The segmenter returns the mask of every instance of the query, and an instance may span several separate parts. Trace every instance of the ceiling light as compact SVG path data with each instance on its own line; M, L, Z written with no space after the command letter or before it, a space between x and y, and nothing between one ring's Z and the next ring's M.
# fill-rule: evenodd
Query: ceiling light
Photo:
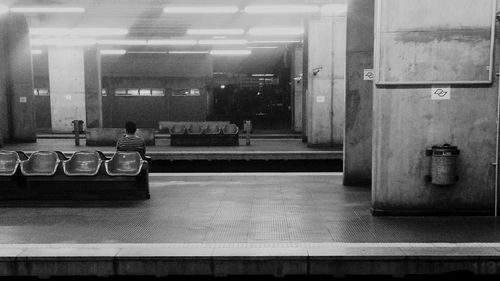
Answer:
M47 45L66 46L75 46L88 45L92 45L96 44L96 40L94 39L87 39L83 38L79 39L75 38L71 39L63 38L38 38L36 39L32 39L30 43L31 43L32 46Z
M0 14L4 14L8 12L9 10L9 8L8 7L4 5L0 5Z
M126 52L126 50L118 49L113 49L109 50L101 50L100 53L102 55L124 55Z
M166 40L148 40L147 43L149 45L196 45L198 41L194 40L176 40L168 39Z
M209 52L211 53L209 54L214 55L247 55L251 54L251 51L249 50L213 50Z
M286 43L300 43L303 41L297 40L265 40L263 41L250 41L247 43L252 44L265 44L269 43L269 44Z
M188 29L187 32L188 35L241 35L245 32L244 29Z
M246 48L255 49L276 49L279 47L275 46L252 46L250 47L250 46Z
M251 28L248 32L249 35L257 35L270 36L270 35L274 36L279 35L277 36L286 35L301 35L305 32L303 28Z
M42 50L36 49L32 49L31 52L32 55L37 55L42 54Z
M163 11L165 12L163 13L180 14L228 14L235 13L239 11L239 8L235 6L207 6L203 7L199 6L180 6L176 7L165 7Z
M210 52L206 51L170 51L167 53L172 54L207 54Z
M201 45L243 45L247 44L248 41L246 40L200 40L197 42Z
M64 36L69 34L70 30L71 29L63 28L30 28L30 30L29 30L31 35L50 36Z
M346 12L346 8L345 4L326 4L328 5L323 5L321 8L321 14L326 15L340 15L345 13Z
M319 11L319 7L315 5L252 5L244 8L244 13L261 14L284 14L305 13L314 13Z
M165 51L129 51L128 54L167 54L167 52Z
M147 45L147 40L99 40L98 39L97 44L104 45Z
M80 7L13 7L9 9L11 12L18 13L81 13L85 12L85 9Z
M274 74L252 74L252 77L274 77Z
M51 36L64 36L68 35L83 36L101 36L106 35L104 36L119 35L125 35L128 33L128 29L112 28L77 28L73 29L61 28L30 28L30 35Z
M70 30L70 34L72 35L83 36L105 36L120 35L124 35L128 34L128 30L127 29L117 28L76 28Z

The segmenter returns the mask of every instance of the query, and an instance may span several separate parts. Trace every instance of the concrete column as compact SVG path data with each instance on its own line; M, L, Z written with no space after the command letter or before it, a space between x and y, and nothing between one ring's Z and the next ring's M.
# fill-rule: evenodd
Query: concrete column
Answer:
M493 77L493 84L451 85L450 100L432 100L432 85L404 85L378 86L374 87L373 108L373 154L372 207L376 213L393 212L430 213L434 214L439 211L456 212L486 212L493 215L495 195L495 170L492 164L495 160L497 130L496 126L498 94L498 78ZM472 45L474 50L488 50L490 45L488 22L490 17L464 16L477 14L477 9L490 9L489 1L465 0L443 0L439 1L421 0L394 0L382 2L380 19L386 19L382 25L387 32L379 37L381 43L394 42L387 46L399 48L404 54L396 52L382 52L379 58L382 67L397 59L398 63L391 70L391 80L400 81L407 79L407 71L416 71L413 77L425 76L434 70L433 61L426 59L434 50L442 53L438 66L447 71L441 75L476 77L478 69L482 72L489 70L484 66L476 69L470 65L488 60L488 55L468 57L469 51L463 52L464 48ZM450 143L460 149L457 170L460 179L452 186L436 186L427 181L425 176L430 174L430 158L424 154L428 146ZM496 44L493 74L498 72L499 48ZM447 54L456 54L457 60L445 59ZM403 64L403 71L396 70ZM415 55L416 45L420 51ZM406 68L407 63L412 69Z
M93 128L103 128L102 96L101 91L101 60L100 51L96 49L89 49L84 52L84 72L85 88L86 122L86 127Z
M310 20L308 26L308 69L307 73L308 77L308 97L309 117L307 129L308 143L309 146L330 146L336 144L342 144L343 140L345 112L344 111L345 95L344 91L345 87L344 83L345 65L345 17L330 17L324 16L318 19Z
M364 77L364 69L373 69L374 21L374 0L347 0L347 5L346 21L347 33L346 44L347 48L346 67L346 96L344 154L344 174L344 185L369 185L371 182L372 132L373 80L366 80L370 77Z
M33 87L33 71L29 30L26 19L23 15L7 15L5 29L2 35L6 36L4 43L8 65L7 70L7 111L10 131L8 136L11 141L22 142L36 142L36 136L35 113L34 105Z
M70 133L73 129L71 120L86 120L86 107L84 69L84 52L82 48L60 47L49 47L48 53L49 59L49 68L51 115L52 131L55 133Z
M302 141L307 143L308 139L308 121L310 117L309 102L308 103L310 93L309 92L309 80L308 76L309 62L308 64L309 58L309 47L308 41L309 33L308 22L305 22L304 25L305 32L304 34L303 55L302 68L303 66L302 73L303 73L302 80L302 93L303 91L302 100Z
M7 69L8 65L5 46L6 46L6 20L4 17L0 17L0 146L4 141L4 137L6 140L9 133L8 126L8 117L7 94Z
M292 106L293 111L292 122L293 125L292 130L298 132L302 132L302 106L303 90L302 81L294 78L298 78L302 77L303 73L303 50L302 45L298 45L293 49L292 54L291 80L292 86L291 85L292 92Z

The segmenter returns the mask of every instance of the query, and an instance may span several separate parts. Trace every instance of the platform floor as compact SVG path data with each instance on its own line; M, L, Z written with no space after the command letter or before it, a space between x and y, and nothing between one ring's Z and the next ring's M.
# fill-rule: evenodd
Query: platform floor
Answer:
M293 173L229 174L152 174L150 178L151 199L146 201L101 203L92 202L16 203L0 203L0 243L221 243L299 243L303 242L382 243L457 243L500 242L500 219L486 216L460 217L373 217L370 212L370 189L366 187L344 187L340 173Z
M434 274L456 272L482 274L500 274L500 219L488 216L406 217L373 217L370 213L370 187L344 187L340 173L268 173L228 174L151 174L151 199L143 201L97 202L1 202L0 207L0 276L36 276L46 278L52 276L122 276L137 275L146 276L195 275L217 276L246 275L294 276L301 275L331 275L339 277L350 275L388 275L398 277L419 274Z
M253 139L250 146L246 146L244 138L239 140L240 146L226 146L184 147L170 146L170 140L164 139L156 139L156 146L147 146L147 154L151 156L153 160L323 160L342 159L342 146L318 148L311 148L299 139ZM75 146L73 139L38 139L36 143L28 143L6 144L0 148L6 150L21 150L26 152L30 152L44 150L58 150L70 155L75 151L86 150L100 150L109 155L115 152L115 147L109 146L91 146L87 147L83 138L80 146Z

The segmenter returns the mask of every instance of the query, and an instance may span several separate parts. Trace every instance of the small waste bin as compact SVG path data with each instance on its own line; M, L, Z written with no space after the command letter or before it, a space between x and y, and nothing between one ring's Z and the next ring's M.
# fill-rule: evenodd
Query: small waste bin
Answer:
M431 159L431 184L441 186L446 186L455 184L458 179L457 172L457 160L460 150L455 146L448 144L441 145L433 146L428 152L428 156L430 153Z
M252 124L250 120L245 120L244 123L244 131L246 135L246 145L250 145L250 134L252 130Z
M85 123L81 120L73 120L72 122L73 128L73 132L75 136L75 146L79 146L80 144L80 139L79 135L82 133L84 133L83 128L83 123Z

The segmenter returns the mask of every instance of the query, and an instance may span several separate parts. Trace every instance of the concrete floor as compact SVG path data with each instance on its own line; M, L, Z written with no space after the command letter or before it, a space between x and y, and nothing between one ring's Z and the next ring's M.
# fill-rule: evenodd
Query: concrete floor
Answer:
M281 173L277 174L263 173L256 174L151 174L150 181L152 198L147 201L98 203L94 202L0 203L0 244L47 243L270 243L436 243L467 243L500 242L500 220L493 217L373 217L370 212L370 187L343 187L341 175L336 173L305 173L301 174Z

